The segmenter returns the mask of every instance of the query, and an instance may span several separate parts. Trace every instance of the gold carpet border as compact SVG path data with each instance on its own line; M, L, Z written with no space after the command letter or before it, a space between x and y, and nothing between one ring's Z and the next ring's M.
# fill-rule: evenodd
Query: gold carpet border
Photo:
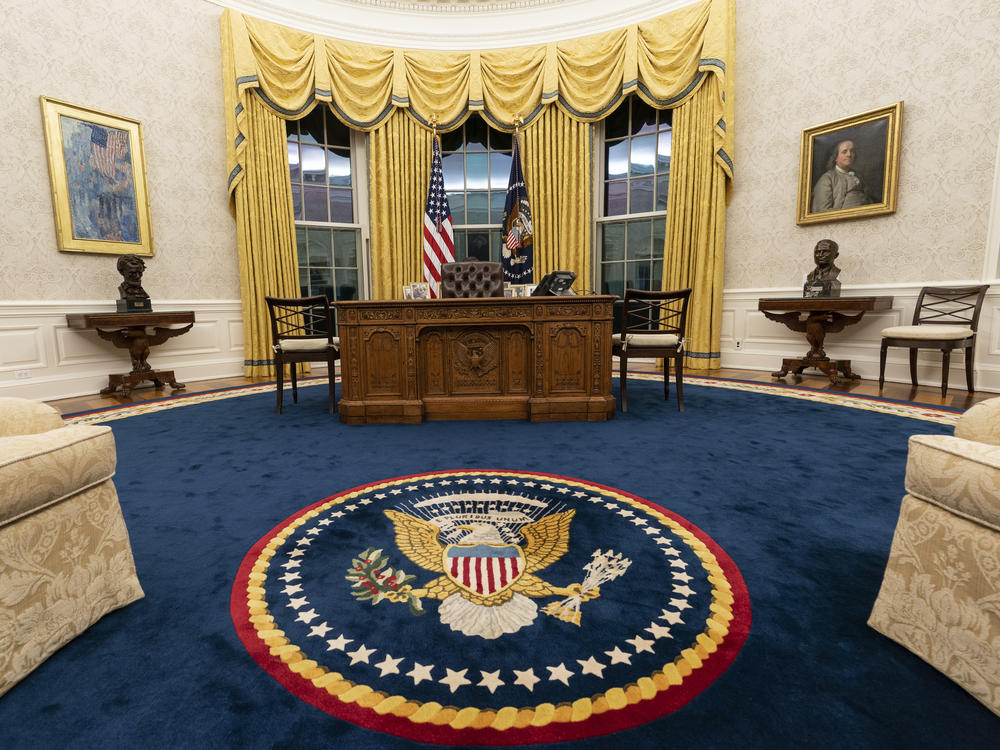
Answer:
M684 380L686 384L784 397L887 414L952 426L956 423L961 413L919 404L900 403L846 394L818 391L790 386L704 377L685 376ZM275 391L275 383L267 383L179 397L160 399L136 405L110 409L106 411L71 416L64 419L67 424L95 424L192 405ZM661 373L629 373L629 378L637 380L662 381ZM325 376L299 380L299 388L327 383Z
M271 559L297 528L335 506L376 490L413 482L413 476L398 480L376 483L322 504L297 518L275 534L258 556L248 577L247 592L247 610L258 636L291 672L345 703L353 703L382 715L391 715L417 723L427 723L459 729L469 728L502 730L583 721L592 716L623 708L650 699L676 685L703 665L724 641L734 616L732 588L715 556L700 539L670 517L630 497L591 484L553 477L559 481L637 508L665 525L691 549L700 561L712 586L712 600L705 629L674 660L648 676L622 686L616 686L596 695L558 704L546 703L524 707L505 706L500 709L446 706L436 702L425 703L399 695L390 695L373 687L352 681L311 659L279 629L269 611L264 588ZM476 470L448 472L429 472L420 476L455 477L478 475L532 475L528 472Z

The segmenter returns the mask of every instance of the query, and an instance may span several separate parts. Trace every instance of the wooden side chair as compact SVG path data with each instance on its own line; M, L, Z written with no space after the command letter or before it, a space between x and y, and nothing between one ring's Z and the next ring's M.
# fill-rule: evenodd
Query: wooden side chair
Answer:
M629 357L662 357L664 361L664 399L669 401L670 360L673 360L677 392L678 409L683 412L683 360L688 302L692 290L688 288L674 291L649 291L634 289L627 289L620 311L620 331L614 335L612 344L613 354L619 357L621 410L627 412L627 369Z
M336 408L335 385L335 364L339 357L339 340L334 334L334 319L328 299L324 294L301 298L282 298L265 296L270 316L272 343L277 380L277 414L282 412L284 376L284 363L290 364L293 402L297 403L297 385L296 362L327 362L329 385L329 409L332 414Z
M888 346L904 347L909 349L910 376L912 385L917 386L917 355L920 348L938 349L942 352L943 366L941 382L942 397L947 395L951 351L957 349L964 349L967 388L970 393L974 393L973 372L975 342L979 319L988 284L964 287L926 287L922 289L917 301L911 325L886 328L881 333L879 389L883 388Z

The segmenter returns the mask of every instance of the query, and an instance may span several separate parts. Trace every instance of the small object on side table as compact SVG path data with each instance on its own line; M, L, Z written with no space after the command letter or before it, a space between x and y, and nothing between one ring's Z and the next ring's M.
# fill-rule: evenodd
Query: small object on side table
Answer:
M152 312L150 297L141 285L141 278L145 268L145 263L138 255L122 255L117 261L117 269L124 279L118 288L120 296L116 303L117 312Z

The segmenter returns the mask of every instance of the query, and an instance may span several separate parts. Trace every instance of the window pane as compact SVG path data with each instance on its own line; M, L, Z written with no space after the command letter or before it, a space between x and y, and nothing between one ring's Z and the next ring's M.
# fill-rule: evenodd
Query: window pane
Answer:
M630 132L634 135L654 132L656 128L656 110L637 97L632 97L632 115Z
M665 210L667 206L667 202L669 182L669 175L665 174L656 176L656 210Z
M448 193L447 196L453 220L453 224L466 224L465 211L465 193Z
M316 295L321 294L325 295L330 299L335 299L333 292L333 273L331 269L327 269L310 268L309 275L311 293Z
M481 116L477 115L473 115L466 121L465 126L466 139L465 140L465 147L467 151L476 151L481 152L487 150L487 134L488 126Z
M315 187L305 186L303 189L304 219L308 221L328 221L327 189L323 187Z
M489 155L490 171L490 188L505 190L509 183L509 179L512 161L512 154L508 153L492 153Z
M605 205L605 215L610 216L627 214L627 200L628 180L619 180L621 181L610 182L606 184Z
M602 276L601 283L601 294L612 294L620 296L624 295L625 288L624 283L624 264L620 263L603 263L601 267Z
M630 196L629 213L635 213L648 212L653 210L654 202L654 177L644 177L630 180Z
M460 191L464 190L464 154L460 153L442 155L442 164L444 183L444 187L446 191Z
M308 228L307 233L308 263L311 266L328 266L332 265L331 233L328 229L314 228Z
M356 230L334 230L333 234L334 238L334 265L338 267L358 267L357 246L357 240L358 234Z
M286 121L286 136L288 141L294 141L298 139L298 121Z
M301 166L299 156L299 146L293 142L288 142L287 147L290 176L291 182L297 182L301 181Z
M663 273L663 259L653 260L653 274L652 279L653 289L662 289Z
M296 243L298 262L300 266L304 266L308 264L308 259L306 233L306 229L302 227L296 227Z
M614 179L623 178L627 175L628 165L628 152L629 142L627 139L606 145L606 161L605 165L606 175L606 179Z
M653 229L652 254L654 258L662 258L664 253L665 231L665 218L660 217L653 220Z
M299 268L299 276L300 292L301 296L310 296L311 292L309 286L309 271L305 268Z
M328 184L343 187L351 187L352 183L350 155L350 151L341 149L328 149L327 154L328 166L327 170Z
M456 260L465 260L467 256L467 239L465 230L454 230L454 241L455 245L454 250Z
M299 121L299 125L301 136L301 141L305 143L320 143L324 142L323 133L323 109L322 105L318 105L307 115Z
M350 300L359 298L358 293L359 285L357 269L337 269L335 273L337 284L337 300Z
M491 230L489 234L490 238L489 247L490 245L490 260L500 262L501 232L498 230Z
M477 154L467 154L465 168L466 172L466 190L486 190L489 186L488 155L484 153Z
M330 221L344 223L353 223L354 218L353 207L353 197L351 189L339 188L331 188L329 192L330 212Z
M351 141L350 136L350 129L333 115L325 105L321 107L325 110L326 117L327 135L327 145L344 147L349 149Z
M631 140L630 167L630 176L643 176L653 174L655 170L656 160L656 135L644 135Z
M292 185L293 216L296 219L302 219L302 203L301 186L296 185Z
M490 233L487 231L470 231L468 234L468 246L467 257L471 259L476 259L484 261L490 260Z
M303 179L304 183L326 184L326 177L325 155L323 147L308 145L301 146L301 156Z
M466 206L467 224L489 224L489 197L487 192L474 192L470 191L466 195L467 204Z
M498 224L502 222L503 215L506 199L506 191L490 191L490 219L489 223L494 224Z
M622 222L612 224L603 224L602 260L607 261L624 259L625 255L625 226Z
M605 139L611 139L624 137L628 134L629 114L628 99L625 99L619 107L610 115L605 120Z
M659 133L657 137L657 150L656 169L658 173L668 172L670 166L672 142L672 130L667 130Z
M641 262L630 262L626 263L626 287L644 290L651 290L651 267L648 261Z
M462 150L463 140L463 129L461 127L448 133L439 134L439 137L442 151L449 152Z
M629 221L627 227L627 260L647 259L651 257L651 236L652 222L648 220L643 220L639 221Z

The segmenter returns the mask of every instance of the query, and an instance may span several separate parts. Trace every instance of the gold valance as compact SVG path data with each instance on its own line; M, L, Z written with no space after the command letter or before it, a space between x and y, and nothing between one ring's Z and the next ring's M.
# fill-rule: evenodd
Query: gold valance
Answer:
M320 102L326 102L346 125L367 132L379 127L397 107L403 109L424 126L434 122L445 132L458 126L477 110L496 128L511 131L518 116L528 125L551 103L575 119L588 122L603 119L627 94L635 93L652 106L669 109L686 101L709 75L718 79L714 116L716 156L726 174L731 178L732 131L731 76L726 76L733 57L732 0L701 0L671 13L617 30L539 46L465 52L394 49L332 39L276 25L226 9L221 16L229 146L230 189L242 178L247 133L244 121L247 94L255 88L265 103L283 118L298 119Z

